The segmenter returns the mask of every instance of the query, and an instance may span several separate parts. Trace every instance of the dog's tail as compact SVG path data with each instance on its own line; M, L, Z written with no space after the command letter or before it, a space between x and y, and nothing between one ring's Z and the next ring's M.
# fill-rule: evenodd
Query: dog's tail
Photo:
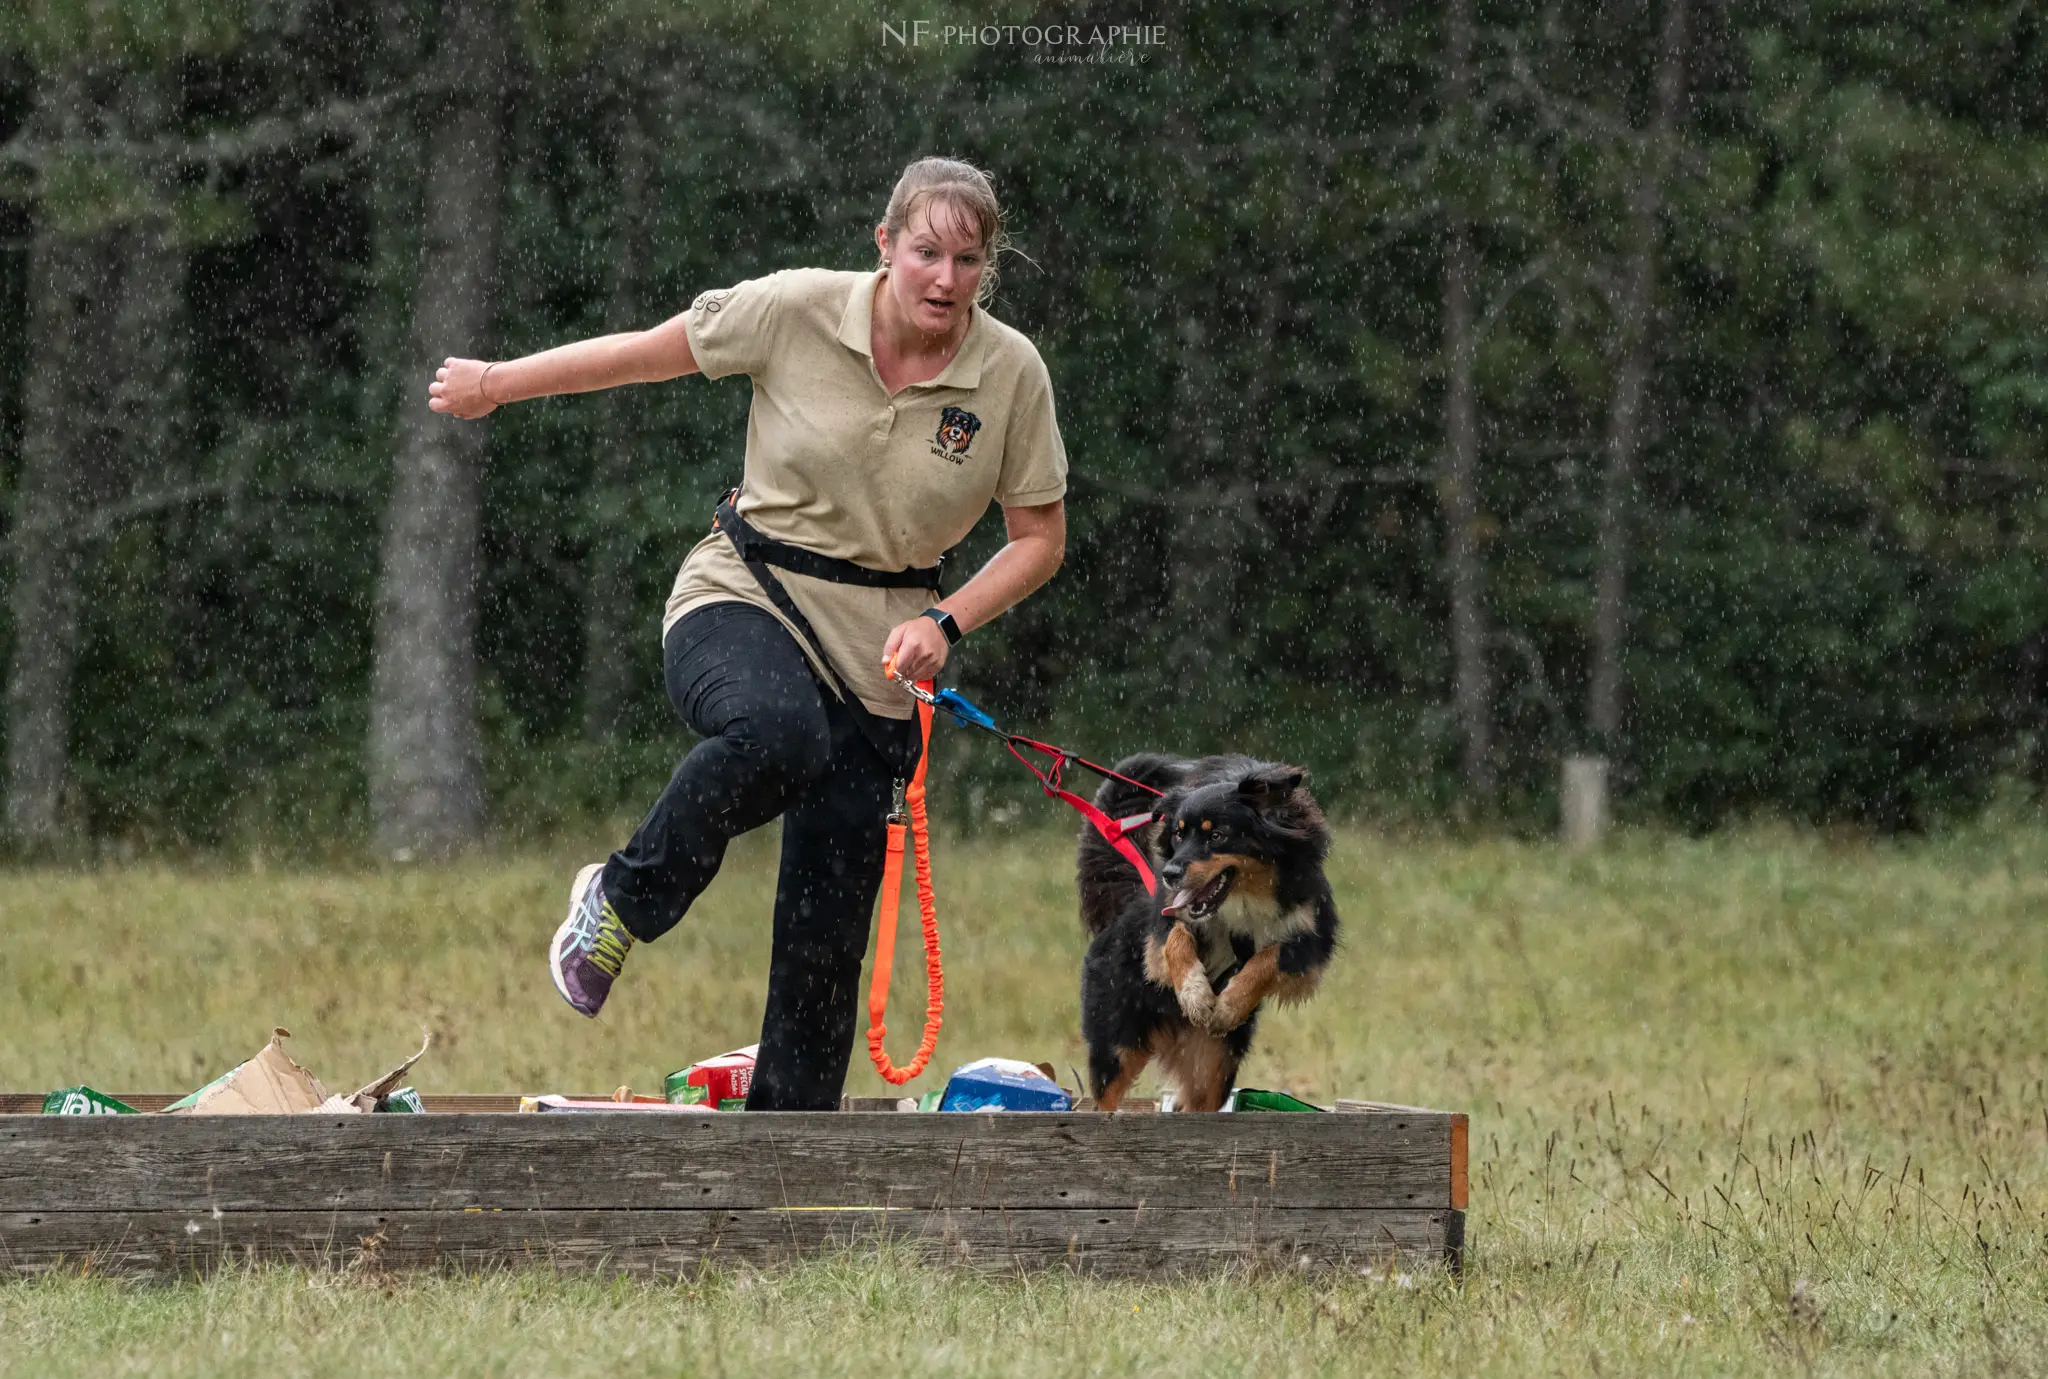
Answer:
M1090 936L1104 930L1134 897L1144 894L1144 885L1129 861L1107 843L1091 824L1082 824L1077 855L1077 874L1081 921ZM1190 764L1180 759L1158 754L1136 754L1116 764L1115 772L1158 791L1170 791L1181 782ZM1157 797L1147 790L1120 780L1107 780L1094 796L1095 806L1112 819L1120 819L1152 809ZM1157 867L1155 842L1159 826L1156 822L1127 835L1152 866Z

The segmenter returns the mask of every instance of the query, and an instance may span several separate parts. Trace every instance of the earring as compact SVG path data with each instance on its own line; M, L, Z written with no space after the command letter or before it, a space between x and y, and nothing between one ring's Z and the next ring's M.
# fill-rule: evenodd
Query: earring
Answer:
M882 269L888 270L891 266L891 260L885 257L881 262Z

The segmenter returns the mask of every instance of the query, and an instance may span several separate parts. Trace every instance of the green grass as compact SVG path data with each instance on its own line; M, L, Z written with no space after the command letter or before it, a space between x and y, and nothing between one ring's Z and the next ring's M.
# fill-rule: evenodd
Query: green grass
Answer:
M396 1279L276 1269L160 1287L68 1276L0 1286L0 1369L60 1373L935 1374L1347 1372L1980 1374L2048 1372L2048 833L2020 827L1933 843L1884 845L1769 830L1692 841L1640 835L1578 860L1539 845L1342 836L1332 866L1348 940L1319 998L1305 1009L1269 1013L1244 1083L1470 1110L1473 1115L1468 1278L1240 1277L1170 1285L1103 1284L1061 1275L991 1279L932 1270L888 1251L653 1285L520 1275ZM0 876L0 1083L187 1090L259 1047L273 1022L294 1029L293 1052L333 1087L364 1079L410 1050L422 1023L437 1036L415 1079L425 1091L653 1089L667 1070L757 1036L774 840L758 836L735 849L724 876L672 938L636 953L610 1010L592 1025L560 1005L540 961L577 855L484 859L447 869L273 874L130 869ZM1079 1065L1070 836L1028 835L937 844L950 996L940 1065L991 1052ZM915 1047L922 984L915 963L900 958L891 1046L903 1058ZM862 1059L848 1090L883 1090Z

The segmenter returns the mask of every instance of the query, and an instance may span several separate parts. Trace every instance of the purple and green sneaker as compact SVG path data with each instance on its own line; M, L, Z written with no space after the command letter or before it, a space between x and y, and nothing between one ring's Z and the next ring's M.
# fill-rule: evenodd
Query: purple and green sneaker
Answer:
M566 1001L581 1014L593 1018L599 1013L634 941L604 895L601 879L604 863L594 863L580 870L572 887L568 916L555 933L549 956L553 982Z

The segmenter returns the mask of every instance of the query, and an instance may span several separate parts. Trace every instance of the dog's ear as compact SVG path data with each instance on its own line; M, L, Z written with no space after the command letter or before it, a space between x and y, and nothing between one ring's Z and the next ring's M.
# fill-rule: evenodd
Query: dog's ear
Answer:
M1287 797L1304 783L1307 773L1299 767L1275 764L1258 767L1242 778L1238 785L1238 794L1256 807L1271 804Z

